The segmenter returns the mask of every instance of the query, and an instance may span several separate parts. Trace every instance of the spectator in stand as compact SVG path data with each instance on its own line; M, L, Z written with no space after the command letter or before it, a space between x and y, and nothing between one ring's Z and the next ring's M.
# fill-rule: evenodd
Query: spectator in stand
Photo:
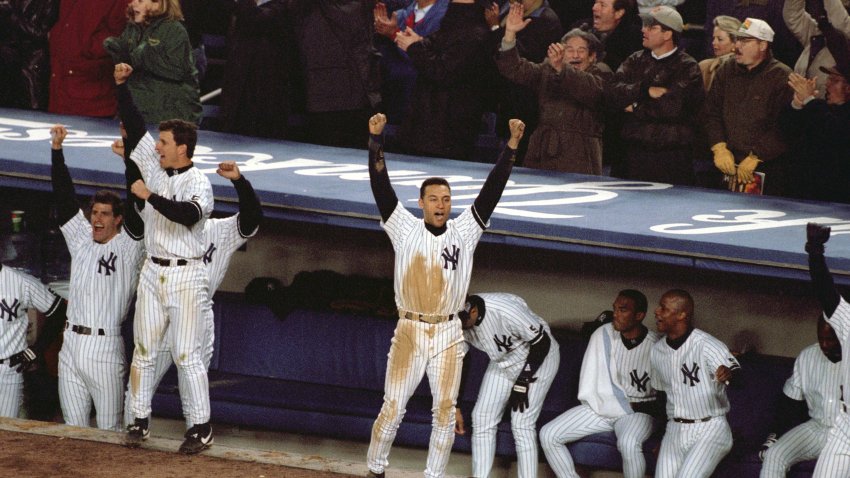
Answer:
M719 15L728 15L743 21L746 18L755 18L762 19L774 29L775 35L772 44L773 55L781 62L791 65L799 56L801 49L799 42L784 24L782 16L783 5L786 0L705 0L706 12L705 31L711 31L713 19ZM706 44L710 43L712 39L706 35Z
M669 6L674 8L686 2L683 0L637 0L638 9L640 14L643 14L647 13L655 7L663 5Z
M401 144L406 153L472 161L482 113L482 79L486 73L485 64L489 59L486 49L487 26L484 15L484 8L473 0L452 0L443 19L439 30L425 37L419 35L410 27L397 35L395 41L399 48L407 53L417 71L417 80L412 94L410 108L401 129Z
M713 52L713 58L706 59L699 62L699 66L703 76L703 80L706 92L709 90L715 74L720 65L734 56L735 34L740 26L741 22L736 18L723 15L714 18L713 25L714 25L711 45Z
M59 19L49 33L51 78L48 109L51 113L100 117L113 117L116 113L117 105L112 77L113 63L102 45L105 38L120 34L126 25L127 0L60 0Z
M206 73L208 62L202 38L204 33L217 33L222 35L226 34L232 15L237 3L233 0L180 0L181 9L184 15L184 25L188 33L196 68L198 72L198 83L202 81ZM255 0L257 4L263 4L270 0Z
M548 50L548 60L540 63L532 62L520 56L517 45L517 33L529 23L523 21L521 4L513 4L505 24L504 35L496 61L500 73L513 82L524 85L537 93L540 110L539 126L532 135L524 165L533 168L585 174L602 174L602 133L603 129L602 100L604 81L612 75L606 64L597 62L603 53L601 43L593 34L579 29L573 29L564 36L560 43L553 43Z
M791 73L788 84L794 91L794 97L790 105L785 106L782 116L784 130L789 131L799 138L789 155L793 162L795 195L803 198L845 203L850 203L850 164L848 160L850 156L850 45L845 37L828 23L821 23L821 31L825 34L827 46L835 58L836 66L821 67L823 73L827 74L825 99L818 98L815 78L807 79L795 73Z
M285 0L271 0L260 5L254 0L239 0L234 16L233 25L229 39L229 49L222 92L222 109L223 131L244 135L275 138L285 138L290 105L291 79L294 59L290 57L294 41L291 37L291 29L287 21Z
M616 71L622 62L633 53L643 49L641 22L637 12L635 0L596 0L592 8L593 18L577 22L574 26L589 30L601 40L604 46L605 56L601 61L608 65L612 71Z
M182 24L183 16L178 0L133 0L127 12L129 21L120 36L107 38L102 44L112 57L115 64L126 63L133 67L133 73L127 83L134 100L146 123L157 123L171 119L179 119L199 124L202 114L197 74L187 32Z
M410 26L419 36L427 36L437 31L451 0L415 0L403 8L395 11L388 17L386 3L377 2L374 10L375 32L385 38L379 38L377 46L382 56L381 60L382 98L389 124L400 124L404 119L416 79L416 70L407 54L394 44L396 36Z
M816 78L818 95L822 99L826 91L825 84L827 76L820 68L835 65L835 60L827 45L822 31L817 27L820 22L828 22L846 36L850 36L850 16L840 0L785 0L783 11L783 17L786 25L804 47L794 66L794 72L803 77Z
M683 25L682 16L672 7L660 6L643 15L644 50L635 53L625 60L606 89L605 99L612 110L623 112L624 119L621 136L626 145L625 179L688 185L693 184L695 177L692 160L696 135L696 117L704 98L702 78L697 62L679 47Z
M54 0L17 0L0 2L0 86L0 107L10 107L43 110L47 108L49 79L48 33L58 17L58 2Z
M519 56L534 63L541 63L547 56L548 45L559 41L563 33L561 23L556 14L549 6L547 0L512 0L503 4L501 8L494 2L485 12L485 17L491 30L488 39L490 51L496 52L505 34L505 26L511 6L517 4L522 6L526 25L515 33L516 48ZM537 127L539 114L535 91L530 88L512 83L493 69L494 83L493 96L485 100L489 110L494 107L497 115L496 128L497 134L501 137L509 136L508 119L517 118L524 122L526 126L524 135L517 152L517 161L521 164L528 148L529 139Z
M363 125L367 123L372 111L381 109L380 76L377 52L372 44L374 2L367 0L289 0L300 57L304 84L306 89L306 108L308 128L308 140L315 144L365 149Z
M748 18L743 22L736 35L735 60L726 62L718 69L707 98L704 122L705 134L714 156L714 164L728 179L731 184L748 184L754 181L753 173L756 169L765 173L763 193L773 195L783 195L785 188L785 156L787 146L778 124L779 115L783 107L790 102L793 94L787 83L791 70L772 56L771 45L774 38L774 30L764 20Z

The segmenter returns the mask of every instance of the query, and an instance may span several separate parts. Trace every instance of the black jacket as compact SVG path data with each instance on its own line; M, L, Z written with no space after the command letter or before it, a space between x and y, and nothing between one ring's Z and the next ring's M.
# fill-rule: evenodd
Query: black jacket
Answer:
M8 106L33 109L46 109L50 71L47 34L58 18L58 0L12 0L0 2L0 86L0 106Z

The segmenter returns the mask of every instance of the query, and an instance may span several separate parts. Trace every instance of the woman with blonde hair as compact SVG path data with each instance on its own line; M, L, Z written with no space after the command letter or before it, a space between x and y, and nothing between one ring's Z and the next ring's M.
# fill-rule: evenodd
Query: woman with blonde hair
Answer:
M187 32L182 23L183 15L178 0L132 0L128 6L128 22L120 37L110 37L104 40L104 47L112 56L115 63L128 63L134 70L127 83L136 104L147 123L157 123L171 119L180 119L199 124L201 116L200 94L191 46Z
M732 57L734 51L735 35L741 23L738 19L730 16L720 15L713 20L713 39L711 44L713 49L714 57L700 61L699 66L703 76L705 91L709 90L716 71L722 63Z

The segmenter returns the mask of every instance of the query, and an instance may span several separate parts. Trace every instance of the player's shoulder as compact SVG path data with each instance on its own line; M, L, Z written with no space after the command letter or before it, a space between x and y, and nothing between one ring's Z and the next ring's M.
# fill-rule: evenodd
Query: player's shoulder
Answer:
M804 348L800 353L796 359L796 361L802 364L813 364L819 362L821 357L825 359L818 343L814 343Z

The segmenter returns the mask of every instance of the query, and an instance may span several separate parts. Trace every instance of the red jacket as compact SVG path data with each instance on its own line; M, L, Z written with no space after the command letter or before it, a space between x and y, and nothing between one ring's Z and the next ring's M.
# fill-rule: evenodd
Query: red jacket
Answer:
M55 113L102 117L115 116L117 105L114 92L113 62L102 46L105 37L120 35L125 25L128 0L60 0L59 19L50 32L51 81L50 86L49 111Z

